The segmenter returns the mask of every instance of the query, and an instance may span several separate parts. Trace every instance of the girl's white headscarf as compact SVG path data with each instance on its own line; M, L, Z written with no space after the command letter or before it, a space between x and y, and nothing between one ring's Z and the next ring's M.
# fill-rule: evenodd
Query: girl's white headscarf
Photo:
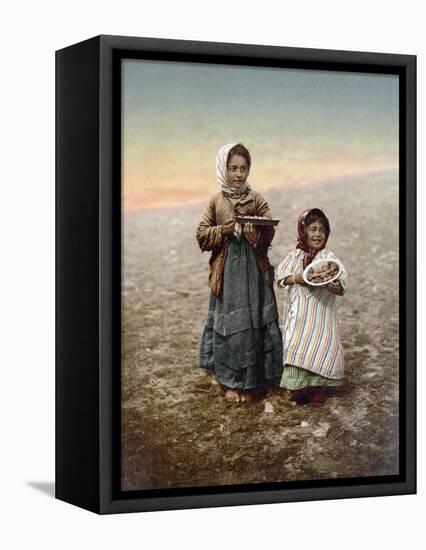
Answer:
M230 197L237 198L244 194L251 189L247 180L239 189L230 186L227 177L227 163L230 150L236 145L235 143L222 146L217 155L216 160L216 171L218 182L221 188L222 192ZM242 228L239 223L235 223L233 235L239 239L241 238Z
M216 171L218 183L221 187L221 190L226 194L232 197L238 197L243 194L251 188L247 180L242 187L238 189L230 186L227 177L227 163L230 150L231 150L237 143L223 145L217 154L216 161Z

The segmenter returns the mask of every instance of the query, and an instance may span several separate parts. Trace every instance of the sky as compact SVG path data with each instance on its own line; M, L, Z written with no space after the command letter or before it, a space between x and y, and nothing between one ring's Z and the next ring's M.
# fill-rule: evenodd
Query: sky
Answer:
M225 143L243 143L250 151L253 161L249 179L253 188L263 191L271 188L299 185L398 167L398 76L390 75L195 63L124 59L122 67L122 176L123 206L126 211L203 201L219 190L215 172L216 151Z

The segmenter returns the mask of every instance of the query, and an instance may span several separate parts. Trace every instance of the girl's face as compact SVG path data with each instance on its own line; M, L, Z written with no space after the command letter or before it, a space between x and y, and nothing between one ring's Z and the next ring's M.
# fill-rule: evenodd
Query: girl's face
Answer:
M239 189L246 181L248 177L249 173L249 168L246 160L243 156L237 155L233 155L228 162L227 171L227 178L230 185L235 188Z
M321 221L315 221L307 226L305 230L306 234L306 243L308 247L312 249L319 250L323 248L325 244L326 240L326 229Z

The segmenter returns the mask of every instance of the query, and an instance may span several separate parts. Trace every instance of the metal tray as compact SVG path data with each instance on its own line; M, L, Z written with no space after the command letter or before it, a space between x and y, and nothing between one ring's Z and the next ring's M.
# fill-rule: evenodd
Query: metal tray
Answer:
M235 221L240 224L243 225L250 222L254 225L265 226L275 226L279 224L280 220L280 219L257 218L256 217L246 216L236 216Z

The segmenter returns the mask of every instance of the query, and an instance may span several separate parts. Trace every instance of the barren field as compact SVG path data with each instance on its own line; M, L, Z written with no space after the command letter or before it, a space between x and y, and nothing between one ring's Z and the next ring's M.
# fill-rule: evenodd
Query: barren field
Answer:
M346 296L339 298L339 319L345 354L346 374L345 383L323 407L299 406L290 401L288 393L277 388L261 394L250 404L231 404L224 400L223 391L211 376L198 368L198 345L207 312L209 291L207 281L209 253L201 253L194 236L202 204L125 214L123 226L124 246L122 296L123 300L122 395L122 490L131 490L366 476L398 474L398 228L397 175L392 172L287 189L275 189L265 193L273 216L281 219L270 253L271 262L276 266L295 244L296 222L301 210L316 206L324 209L330 220L332 232L328 245L343 261L350 275ZM284 290L276 290L282 327Z

